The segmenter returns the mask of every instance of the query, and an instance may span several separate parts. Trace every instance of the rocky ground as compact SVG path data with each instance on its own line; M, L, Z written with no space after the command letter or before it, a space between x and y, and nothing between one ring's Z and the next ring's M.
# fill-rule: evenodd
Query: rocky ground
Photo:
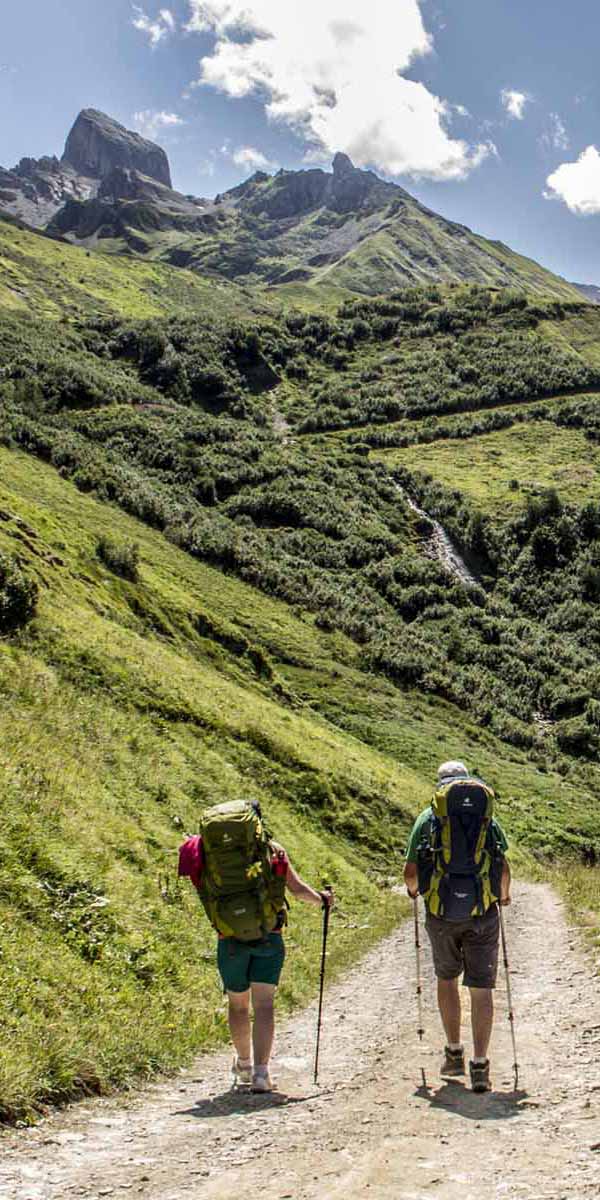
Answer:
M494 1091L475 1097L462 1081L442 1082L438 1073L442 1040L434 1005L434 982L429 968L426 981L427 1033L422 1049L416 1038L413 925L404 925L327 994L319 1087L313 1086L311 1074L315 1021L314 1005L291 1021L279 1033L276 1058L279 1093L256 1097L229 1091L229 1054L200 1058L192 1071L127 1099L88 1102L49 1119L32 1131L8 1131L0 1141L0 1200L37 1200L141 1196L151 1200L174 1200L191 1195L216 1200L259 1193L264 1200L324 1200L370 1196L388 1200L471 1200L483 1196L505 1200L586 1200L600 1196L600 1000L597 977L555 895L546 887L522 884L507 919L520 1068L519 1091L513 1089L511 1046L503 978L499 980L497 1021L492 1050Z

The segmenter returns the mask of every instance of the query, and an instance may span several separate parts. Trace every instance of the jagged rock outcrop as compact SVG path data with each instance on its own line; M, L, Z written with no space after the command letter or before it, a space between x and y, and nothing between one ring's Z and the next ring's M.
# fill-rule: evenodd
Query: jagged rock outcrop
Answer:
M137 171L171 188L172 184L168 159L164 150L139 134L129 130L102 112L89 108L80 112L67 138L62 163L70 165L81 175L103 179L116 168L123 168Z
M156 194L149 196L152 187L171 191L171 177L167 156L160 147L125 128L113 119L94 109L86 109L79 114L67 138L64 154L60 160L55 156L44 156L39 159L24 157L11 171L0 167L0 211L39 228L47 227L64 206L95 200L100 193L107 195L105 184L110 179L109 189L115 187L115 171L138 173L135 182L129 178L130 198L140 199L142 190L139 179L144 176L146 198L157 199ZM84 224L88 230L94 222L89 213ZM125 174L120 177L121 191L125 186Z
M17 218L32 226L44 228L67 200L87 201L95 196L98 188L98 181L79 174L69 165L60 163L56 157L44 156L38 160L29 157L21 159L18 165L11 170L0 169L0 212Z

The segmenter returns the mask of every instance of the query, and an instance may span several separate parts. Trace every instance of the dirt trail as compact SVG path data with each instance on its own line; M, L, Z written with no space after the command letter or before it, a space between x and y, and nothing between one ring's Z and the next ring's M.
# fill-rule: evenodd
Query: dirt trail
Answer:
M7 1134L0 1142L0 1200L37 1200L142 1196L149 1200L174 1200L193 1195L212 1200L257 1194L266 1200L331 1200L370 1196L385 1200L470 1200L484 1196L506 1200L583 1200L600 1197L600 1000L597 977L565 920L560 902L546 886L521 885L507 922L523 1090L512 1092L511 1054L503 981L497 994L498 1010L492 1053L494 1092L476 1097L460 1082L442 1083L438 1075L441 1036L433 1004L434 979L427 970L428 1029L422 1055L415 1045L414 956L412 926L407 923L328 993L320 1088L313 1088L310 1070L315 1019L314 1005L289 1023L278 1036L277 1059L280 1092L269 1098L228 1092L229 1054L200 1058L194 1070L127 1100L91 1102L51 1118L33 1131ZM426 1067L427 1092L420 1085L420 1065Z

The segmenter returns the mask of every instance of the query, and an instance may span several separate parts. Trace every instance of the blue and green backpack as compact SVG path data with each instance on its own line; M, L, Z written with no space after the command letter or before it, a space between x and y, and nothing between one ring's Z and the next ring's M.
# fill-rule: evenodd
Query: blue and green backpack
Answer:
M470 777L450 780L439 787L431 802L432 817L425 825L423 836L418 848L418 870L419 888L430 914L450 920L459 921L484 914L499 899L503 856L493 822L495 792L479 779Z

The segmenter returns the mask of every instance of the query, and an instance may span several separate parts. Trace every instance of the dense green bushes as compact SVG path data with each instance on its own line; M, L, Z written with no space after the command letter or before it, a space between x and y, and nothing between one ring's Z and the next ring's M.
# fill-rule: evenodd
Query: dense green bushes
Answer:
M576 513L551 494L534 498L513 525L498 525L455 490L399 470L397 480L444 526L478 572L483 586L466 588L427 555L430 527L412 522L388 470L368 458L368 446L470 436L534 416L582 426L595 437L596 407L584 400L494 412L494 406L589 386L597 377L578 355L538 335L537 322L549 317L560 321L568 310L559 305L531 305L521 296L465 288L446 292L434 287L344 306L337 317L296 314L247 326L179 318L139 323L106 320L50 338L46 325L7 323L0 332L0 438L50 461L82 491L91 491L155 527L188 552L313 615L322 629L344 631L362 647L363 662L404 687L416 686L457 703L518 747L536 743L535 713L547 711L555 721L583 720L584 709L559 715L557 696L564 687L593 700L597 691L588 682L600 641L594 605L600 593L600 507L590 503ZM285 383L287 429L295 421L296 438L282 440L271 420L271 389L284 378L306 384ZM297 432L365 424L351 443L297 438ZM125 548L107 546L100 553L106 565L122 574L137 569ZM595 733L577 735L567 728L560 736L579 753L590 753ZM376 423L403 417L398 430L378 431ZM339 377L340 354L347 370Z
M0 635L11 633L24 626L32 620L36 612L38 596L38 587L35 581L26 575L16 558L0 553Z
M135 583L139 577L139 547L135 544L124 544L108 536L104 536L99 539L97 546L97 556L114 574Z

